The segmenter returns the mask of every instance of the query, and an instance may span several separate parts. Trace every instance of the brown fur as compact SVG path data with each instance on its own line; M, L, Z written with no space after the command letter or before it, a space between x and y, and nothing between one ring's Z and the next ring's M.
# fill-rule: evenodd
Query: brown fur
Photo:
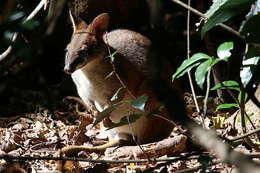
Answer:
M132 114L141 113L145 115L163 105L157 101L153 92L148 85L147 80L147 57L148 49L151 43L149 39L138 33L128 30L116 30L105 34L108 26L109 16L105 13L98 15L89 26L83 21L78 18L72 21L75 25L71 41L67 48L67 52L64 70L71 73L74 81L77 86L78 92L80 96L86 104L97 109L98 111L102 111L114 103L120 101L134 99L146 94L149 98L144 112L136 109L127 103L121 105L111 112L108 118L114 123L118 123L122 117ZM153 116L149 117L141 116L136 122L109 130L109 142L102 146L93 147L79 146L69 146L65 147L60 151L68 155L74 155L78 152L83 150L88 151L96 151L104 150L108 147L118 145L124 141L124 143L130 144L134 137L139 144L154 141L167 136L172 131L172 125L164 119ZM107 78L107 75L114 70L109 58L109 49L112 53L117 50L113 64L115 68L117 76L115 74ZM127 87L121 91L117 100L112 102L111 98L122 85L121 81ZM167 118L167 111L162 111L159 115ZM109 123L105 125L109 126Z

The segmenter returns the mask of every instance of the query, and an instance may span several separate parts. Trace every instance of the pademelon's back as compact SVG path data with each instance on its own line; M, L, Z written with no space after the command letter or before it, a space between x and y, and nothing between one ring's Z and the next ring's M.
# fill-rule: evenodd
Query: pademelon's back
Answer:
M124 29L118 29L120 30L115 30L108 33L104 35L104 41L109 44L112 48L116 50L122 55L131 63L136 67L143 72L147 72L146 67L147 55L151 41L146 37L136 32Z

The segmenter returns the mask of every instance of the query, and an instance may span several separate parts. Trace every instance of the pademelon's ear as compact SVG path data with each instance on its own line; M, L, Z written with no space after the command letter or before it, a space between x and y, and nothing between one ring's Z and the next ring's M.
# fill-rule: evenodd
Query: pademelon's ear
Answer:
M107 13L103 13L99 15L93 20L93 22L91 24L91 28L92 32L94 32L97 36L102 37L103 35L107 30L109 22L109 14Z
M73 30L73 32L77 32L75 31L82 29L86 29L88 25L78 16L76 16L73 14L72 14L71 10L69 10L69 14L70 20L72 24Z

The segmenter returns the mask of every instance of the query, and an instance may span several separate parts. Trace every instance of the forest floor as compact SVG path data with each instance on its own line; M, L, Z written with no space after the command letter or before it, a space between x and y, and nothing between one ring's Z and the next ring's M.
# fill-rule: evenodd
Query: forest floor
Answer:
M61 103L59 109L52 113L45 110L38 111L34 113L28 113L6 118L0 118L0 157L14 156L15 158L4 159L0 160L0 172L14 172L16 171L32 173L39 172L55 172L56 162L50 160L51 158L44 160L36 159L39 157L52 157L61 147L69 145L87 145L91 146L103 143L107 140L102 138L102 134L100 134L100 125L92 127L93 117L91 114L84 112L84 108L78 102L68 99ZM72 165L66 166L71 170L66 172L136 172L140 171L153 172L173 172L181 170L185 172L219 172L226 171L231 172L236 169L230 165L221 163L211 154L191 144L185 135L180 134L176 127L168 138L161 141L149 144L145 144L140 146L130 146L109 148L103 153L80 153L79 157L86 158L92 160L133 160L148 159L148 162L141 163L131 161L127 163L109 163L103 162L97 163L84 161L76 162ZM214 98L209 101L207 116L203 117L206 128L216 129L219 135L224 137L231 138L241 135L241 130L234 130L233 124L239 124L239 119L235 118L236 113L232 115L228 112L215 112L216 104ZM185 98L187 105L187 110L192 117L199 122L201 118L196 110L190 94L186 94ZM250 154L253 150L242 142L233 147L239 151ZM165 161L157 162L153 160L154 156ZM259 120L253 118L255 125L259 127ZM159 144L163 146L171 145L166 149L158 148ZM143 150L150 151L144 154ZM253 135L252 140L257 139ZM30 159L26 158L28 155Z

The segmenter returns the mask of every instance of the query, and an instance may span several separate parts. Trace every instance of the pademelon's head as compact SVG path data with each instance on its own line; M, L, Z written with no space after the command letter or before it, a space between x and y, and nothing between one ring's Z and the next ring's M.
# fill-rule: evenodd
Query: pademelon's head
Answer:
M89 25L84 22L80 17L77 17L73 16L70 12L70 19L72 23L73 28L73 32L71 40L71 42L67 45L66 50L65 62L64 71L69 74L74 72L76 70L83 67L84 66L89 62L99 56L101 49L102 44L104 44L103 37L103 35L106 31L108 26L109 20L109 16L107 13L103 13L97 16Z

